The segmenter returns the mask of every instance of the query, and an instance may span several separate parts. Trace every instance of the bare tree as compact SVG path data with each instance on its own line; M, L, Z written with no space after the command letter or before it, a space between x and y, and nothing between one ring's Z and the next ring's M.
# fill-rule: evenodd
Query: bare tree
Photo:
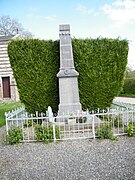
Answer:
M27 38L31 38L33 37L32 33L28 31L23 28L21 23L20 23L15 19L11 19L10 16L1 16L0 19L0 35L14 35L18 33L19 33L21 37Z

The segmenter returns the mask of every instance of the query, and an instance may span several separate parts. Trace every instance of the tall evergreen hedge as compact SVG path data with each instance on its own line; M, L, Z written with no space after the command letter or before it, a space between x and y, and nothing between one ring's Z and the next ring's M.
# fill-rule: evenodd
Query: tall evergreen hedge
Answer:
M80 100L83 106L83 109L90 108L88 109L103 108L110 106L113 99L120 91L123 84L123 79L126 66L127 62L128 48L128 42L125 40L113 39L115 40L103 38L101 39L72 39L74 60L76 69L79 73L79 86ZM40 111L46 112L45 111L49 105L52 107L53 111L57 111L59 102L58 101L58 81L56 75L59 70L59 41L49 41L34 39L26 39L24 40L15 40L10 42L8 48L8 52L11 64L16 81L20 96L20 100L24 103L28 111L31 112L37 111L42 112Z
M79 73L79 85L80 99L84 109L89 108L87 109L105 108L110 106L114 97L118 95L118 94L121 90L123 84L124 78L124 74L126 69L128 52L128 44L127 40L113 39L101 38L97 38L99 39L73 39L72 43L73 45L74 60L75 60L76 69Z
M10 42L8 48L8 52L12 69L13 69L14 76L16 80L18 89L19 90L20 100L24 103L26 108L29 112L33 112L37 111L41 112L45 112L48 106L52 107L54 111L57 111L58 107L58 86L56 74L59 70L59 45L58 41L53 41L49 40L49 41L34 39L26 39L24 40L15 40Z

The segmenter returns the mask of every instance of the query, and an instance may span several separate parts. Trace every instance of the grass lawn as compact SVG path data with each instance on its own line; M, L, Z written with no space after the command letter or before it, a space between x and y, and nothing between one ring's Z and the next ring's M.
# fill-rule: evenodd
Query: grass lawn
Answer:
M135 94L120 94L119 97L124 97L135 98Z
M11 103L7 102L5 103L0 103L0 127L4 126L6 123L4 113L12 110L18 107L21 107L23 105L19 102L9 102Z

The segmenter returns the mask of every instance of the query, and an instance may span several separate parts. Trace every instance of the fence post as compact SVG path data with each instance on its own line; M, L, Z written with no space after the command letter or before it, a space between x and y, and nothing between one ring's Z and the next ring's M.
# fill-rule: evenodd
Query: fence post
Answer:
M94 115L92 115L92 128L93 138L95 141L95 128L94 119Z
M52 119L53 131L53 138L55 142L56 140L56 134L55 129L55 125L54 118L55 120L54 116Z
M18 110L14 111L17 113L15 113L16 117L16 121L17 127L19 126L18 123L18 113L16 111Z
M8 136L8 119L7 121L8 117L7 119L8 114L9 113L5 112L6 122L6 133Z
M48 107L48 112L49 122L52 123L53 129L53 137L54 141L56 141L56 137L55 128L55 123L54 119L55 119L53 115L52 109L49 105Z

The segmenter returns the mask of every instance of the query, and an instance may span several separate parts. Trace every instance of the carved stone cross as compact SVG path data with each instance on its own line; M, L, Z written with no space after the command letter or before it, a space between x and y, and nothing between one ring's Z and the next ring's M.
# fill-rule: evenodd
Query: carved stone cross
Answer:
M60 101L59 106L59 114L76 113L77 113L82 110L82 106L81 106L79 98L78 85L78 79L79 73L75 70L74 63L72 48L70 33L70 25L60 25L59 28L60 46L60 70L57 76L59 79L59 97Z

